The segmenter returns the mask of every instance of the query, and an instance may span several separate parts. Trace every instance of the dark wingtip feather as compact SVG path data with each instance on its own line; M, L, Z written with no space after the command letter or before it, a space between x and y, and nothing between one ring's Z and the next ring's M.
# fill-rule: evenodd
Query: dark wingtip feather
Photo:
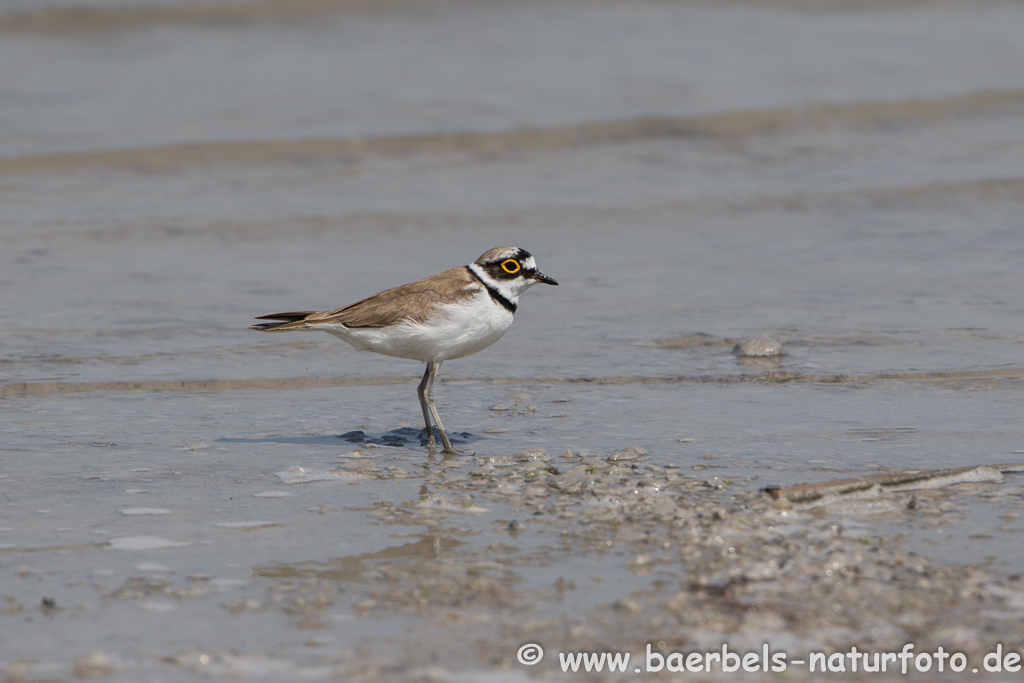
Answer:
M296 311L271 314L259 316L255 319L262 320L272 320L277 322L254 324L247 329L262 331L275 331L283 329L294 329L285 327L295 322L302 321L315 311Z
M285 312L265 315L256 317L256 319L263 320L275 320L288 322L292 322L304 319L316 311L294 311L292 312Z

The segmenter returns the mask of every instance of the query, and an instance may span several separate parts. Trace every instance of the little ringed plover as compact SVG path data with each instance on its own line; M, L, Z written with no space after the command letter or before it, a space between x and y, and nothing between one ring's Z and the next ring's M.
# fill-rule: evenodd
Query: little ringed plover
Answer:
M342 308L325 311L294 311L260 316L256 319L277 321L253 325L250 329L272 332L299 330L320 330L334 335L359 350L426 362L426 368L418 392L430 449L437 447L430 421L437 427L445 452L455 452L442 424L433 400L432 389L437 372L444 361L461 358L477 352L498 341L510 327L521 296L529 288L538 283L557 285L555 280L538 270L533 256L524 250L512 247L497 247L489 250L469 265L453 268L412 283L392 288Z

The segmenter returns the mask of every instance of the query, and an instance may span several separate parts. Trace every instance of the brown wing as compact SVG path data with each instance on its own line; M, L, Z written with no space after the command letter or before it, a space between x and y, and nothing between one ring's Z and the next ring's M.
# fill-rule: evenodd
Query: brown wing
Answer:
M258 319L280 320L285 322L259 324L251 328L267 331L281 331L312 327L322 324L342 324L348 327L383 327L393 324L402 318L422 322L440 302L452 303L472 297L478 290L479 286L469 269L464 266L445 271L412 283L389 289L340 309L327 311L282 313L262 316Z

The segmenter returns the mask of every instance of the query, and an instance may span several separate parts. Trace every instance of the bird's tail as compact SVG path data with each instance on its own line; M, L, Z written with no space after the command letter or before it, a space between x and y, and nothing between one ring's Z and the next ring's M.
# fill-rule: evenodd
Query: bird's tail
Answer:
M279 322L262 323L253 325L248 329L272 332L285 331L305 327L304 322L306 318L316 311L296 311L271 314L257 317L260 320L270 320Z

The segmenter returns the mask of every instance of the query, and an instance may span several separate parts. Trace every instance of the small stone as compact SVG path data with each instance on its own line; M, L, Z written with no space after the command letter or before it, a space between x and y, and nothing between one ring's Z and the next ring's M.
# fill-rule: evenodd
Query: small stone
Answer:
M496 403L490 407L490 410L495 411L505 411L509 410L509 406L503 403Z
M613 453L606 459L610 462L625 461L634 460L643 456L648 455L648 451L640 447L633 446Z
M515 460L519 462L533 462L537 461L542 462L546 462L550 460L550 457L544 449L540 448L523 450L515 455Z
M617 610L637 614L643 611L643 605L635 599L630 597L625 597L618 600L614 603L614 608Z
M751 338L743 341L735 345L732 351L734 355L742 357L774 357L782 355L783 352L781 344L775 340L770 338Z

